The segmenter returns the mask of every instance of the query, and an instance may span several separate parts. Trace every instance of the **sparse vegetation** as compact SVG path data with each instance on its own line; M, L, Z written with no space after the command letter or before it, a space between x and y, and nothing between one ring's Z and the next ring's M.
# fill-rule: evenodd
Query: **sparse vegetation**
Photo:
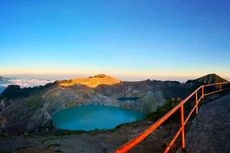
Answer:
M156 109L157 110L153 112L148 114L145 119L152 121L156 121L166 114L167 113L173 108L180 103L180 100L174 99L175 100L170 99L172 100L168 100L164 105L160 106ZM172 120L175 120L179 117L175 117L173 116ZM178 116L178 114L174 115L177 116Z
M126 101L136 101L140 98L138 97L119 97L121 98L116 98L119 100L123 102Z

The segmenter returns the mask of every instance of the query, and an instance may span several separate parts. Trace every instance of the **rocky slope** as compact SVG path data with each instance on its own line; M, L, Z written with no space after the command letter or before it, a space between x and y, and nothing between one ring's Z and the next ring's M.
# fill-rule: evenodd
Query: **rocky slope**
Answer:
M189 80L186 82L187 86L200 86L202 84L209 84L222 82L226 82L227 80L222 78L219 76L215 74L209 74L207 75L202 77L194 80Z
M97 104L115 106L135 110L140 112L149 113L155 111L157 107L162 105L167 101L171 99L183 98L193 90L199 84L196 82L190 81L186 83L182 83L175 81L164 81L148 80L136 82L130 82L122 81L102 74L83 79L77 79L61 81L57 81L40 87L30 88L21 88L17 86L10 86L2 93L0 101L0 119L1 130L4 133L10 133L17 134L28 133L45 132L52 128L52 118L55 113L63 109L92 103ZM200 85L203 82L199 82Z

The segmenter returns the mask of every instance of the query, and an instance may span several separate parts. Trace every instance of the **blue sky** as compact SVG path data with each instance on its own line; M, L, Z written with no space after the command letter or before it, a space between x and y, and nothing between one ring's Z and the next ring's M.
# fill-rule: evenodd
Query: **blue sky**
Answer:
M67 75L92 75L98 73L104 73L130 80L149 78L154 79L172 79L181 80L193 78L209 73L215 73L230 79L230 2L226 0L135 0L64 0L1 0L0 6L0 75Z

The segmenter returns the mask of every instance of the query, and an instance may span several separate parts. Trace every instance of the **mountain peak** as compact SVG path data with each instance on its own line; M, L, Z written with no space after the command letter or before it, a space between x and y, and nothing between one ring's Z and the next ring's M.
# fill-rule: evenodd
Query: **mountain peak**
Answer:
M101 78L108 77L104 74L98 74L94 76L90 76L89 78Z
M216 83L222 82L226 82L228 80L221 78L221 77L214 73L213 74L209 74L200 78L197 79L198 82L207 84Z
M190 80L186 82L189 83L194 83L198 84L196 83L201 84L210 84L222 82L226 82L227 80L222 78L216 74L214 73L210 74L209 74L197 79L193 80Z
M63 87L66 87L76 85L83 85L93 88L95 88L101 85L114 85L120 83L121 81L117 79L110 76L108 76L104 74L98 74L98 75L87 77L89 78L81 78L73 79L65 81L60 82L59 85Z

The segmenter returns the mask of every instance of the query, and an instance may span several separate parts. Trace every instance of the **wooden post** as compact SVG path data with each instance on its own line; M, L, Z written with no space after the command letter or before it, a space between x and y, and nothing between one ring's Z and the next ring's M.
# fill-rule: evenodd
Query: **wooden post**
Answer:
M181 107L181 121L182 133L181 131L182 137L182 148L184 151L186 147L185 140L185 131L184 118L184 104L182 104Z
M198 99L198 90L196 93L196 114L198 114L198 106L199 108Z
M204 86L202 86L202 99L204 99Z

